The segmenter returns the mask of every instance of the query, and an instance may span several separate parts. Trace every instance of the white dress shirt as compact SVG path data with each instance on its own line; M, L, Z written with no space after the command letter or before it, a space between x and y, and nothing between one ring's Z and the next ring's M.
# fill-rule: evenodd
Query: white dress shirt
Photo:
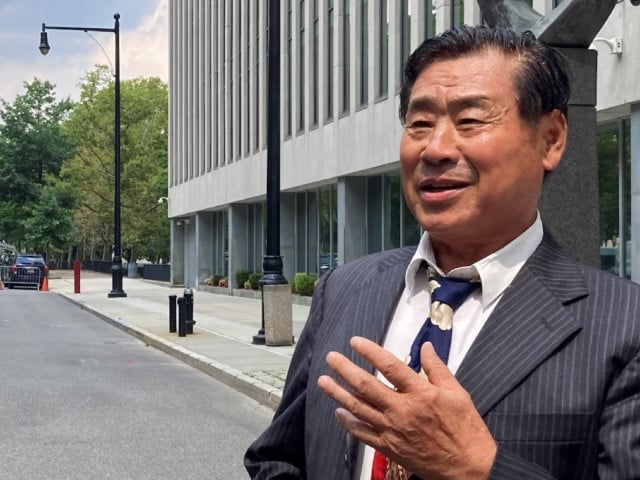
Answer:
M456 268L447 274L451 277L469 279L479 276L483 287L474 291L454 313L450 351L447 365L454 375L505 290L511 283L526 261L542 241L543 229L539 213L533 224L518 237L498 251L476 262L472 265ZM412 259L409 264L405 276L405 286L388 329L382 346L404 361L408 355L412 342L428 316L430 305L430 295L427 289L428 275L423 265L425 261L441 275L445 275L437 265L428 234L425 232ZM361 444L358 453L358 466L360 473L359 480L370 480L374 451L371 447ZM378 372L377 377L391 387L390 383Z

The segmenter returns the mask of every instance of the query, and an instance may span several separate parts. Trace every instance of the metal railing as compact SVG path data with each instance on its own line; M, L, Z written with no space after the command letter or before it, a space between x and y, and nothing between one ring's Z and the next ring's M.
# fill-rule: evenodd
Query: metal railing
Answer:
M0 278L6 288L12 288L16 286L23 287L30 287L40 289L42 281L42 272L37 266L29 267L0 266Z

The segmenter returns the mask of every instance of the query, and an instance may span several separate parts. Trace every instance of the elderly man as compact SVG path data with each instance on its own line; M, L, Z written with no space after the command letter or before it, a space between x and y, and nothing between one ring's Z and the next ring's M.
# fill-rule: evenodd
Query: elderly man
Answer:
M340 479L381 480L409 478L434 479L638 479L640 460L640 286L575 262L564 253L544 227L537 209L544 176L556 168L565 148L570 87L565 65L559 54L527 33L520 35L503 28L462 27L425 41L408 59L400 101L400 116L405 129L399 150L405 201L425 232L418 246L364 257L325 274L316 291L309 318L293 358L282 401L270 426L246 453L245 464L253 479Z

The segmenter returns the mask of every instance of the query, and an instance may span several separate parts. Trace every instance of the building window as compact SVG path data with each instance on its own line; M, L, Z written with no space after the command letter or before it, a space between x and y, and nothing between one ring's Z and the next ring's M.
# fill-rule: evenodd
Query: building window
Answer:
M251 19L250 10L251 6L249 0L245 1L245 28L244 39L246 44L245 65L246 70L245 83L245 109L244 114L245 122L245 126L243 134L243 153L247 156L250 152L250 122L251 117L250 104L250 94L251 72L252 61L250 53L251 37Z
M452 3L451 10L451 27L457 27L464 25L464 0L456 0Z
M350 62L351 58L350 51L350 34L351 30L350 19L350 0L342 0L343 4L343 16L342 35L343 39L342 58L342 63L343 67L342 74L342 112L348 112L350 109Z
M425 19L424 29L425 39L434 37L436 34L436 17L434 13L433 4L433 0L425 0L425 10L424 21Z
M409 0L400 0L399 5L400 5L399 12L399 41L398 56L399 54L398 71L399 77L398 85L401 86L404 79L404 66L410 53L410 31L411 21L409 7Z
M326 119L329 120L333 118L333 69L334 57L333 53L334 37L334 5L333 0L328 0L327 19L326 51L327 49L326 62L327 81L326 84Z
M631 278L631 161L630 122L625 119L602 127L598 131L598 158L600 218L601 262L601 268L623 277Z
M287 0L287 19L286 23L287 41L287 52L285 81L286 89L286 108L285 131L285 136L292 136L292 99L291 95L292 89L292 43L292 0Z
M244 47L242 41L243 41L241 20L246 12L242 12L242 4L238 2L236 7L238 16L238 20L236 32L236 46L237 58L236 67L237 65L236 82L237 113L236 126L236 159L240 159L242 155L242 138L244 133L242 116L246 101L244 98L242 90L244 64L243 51Z
M366 253L374 253L382 251L382 208L383 204L382 191L382 176L371 176L367 178L367 233L367 238Z
M313 41L312 50L310 82L311 92L311 126L317 126L318 122L318 104L319 100L318 83L319 61L319 25L318 4L318 0L311 0L312 12L312 31Z
M254 61L255 69L254 73L255 77L255 105L254 130L253 147L254 151L258 151L260 146L259 142L260 136L261 94L260 71L261 66L260 61L260 41L262 29L261 18L260 13L261 3L255 5L255 13L256 17L255 26L255 57Z
M234 66L233 43L234 36L233 11L233 7L230 3L227 8L229 35L228 42L228 55L229 67L228 74L229 80L228 97L229 107L228 111L229 117L227 137L228 152L227 161L226 163L232 163L234 151L233 138L235 124L234 105L233 99L235 90L234 85L235 70Z
M228 5L224 0L220 7L218 36L220 44L220 55L219 59L220 69L220 75L219 79L220 85L219 126L218 130L219 134L218 138L220 143L219 156L217 160L217 166L221 167L225 164L226 158L226 126L227 122L226 115L226 96L227 92L226 75L226 63L227 55L226 46L225 23L226 9Z
M337 264L337 185L331 185L326 187L321 188L319 194L319 239L318 262L318 272L321 275Z
M305 127L305 45L305 0L300 0L299 5L298 25L299 37L299 54L298 77L298 108L299 106L298 114L298 130L303 131Z
M364 105L368 103L368 65L369 67L368 56L369 51L368 44L368 0L360 0L360 60L360 79L359 104Z
M388 19L387 0L379 0L378 25L378 33L379 37L378 42L378 80L377 97L385 97L388 93L388 27L389 23Z

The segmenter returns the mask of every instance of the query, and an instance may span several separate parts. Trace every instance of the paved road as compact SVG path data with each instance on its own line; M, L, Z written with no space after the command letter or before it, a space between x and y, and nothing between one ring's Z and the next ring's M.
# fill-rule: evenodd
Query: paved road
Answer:
M58 295L33 291L4 289L0 296L0 479L44 479L49 480L98 479L221 479L230 480L247 478L242 465L242 454L249 443L269 422L272 411L192 368L156 350L85 312Z

